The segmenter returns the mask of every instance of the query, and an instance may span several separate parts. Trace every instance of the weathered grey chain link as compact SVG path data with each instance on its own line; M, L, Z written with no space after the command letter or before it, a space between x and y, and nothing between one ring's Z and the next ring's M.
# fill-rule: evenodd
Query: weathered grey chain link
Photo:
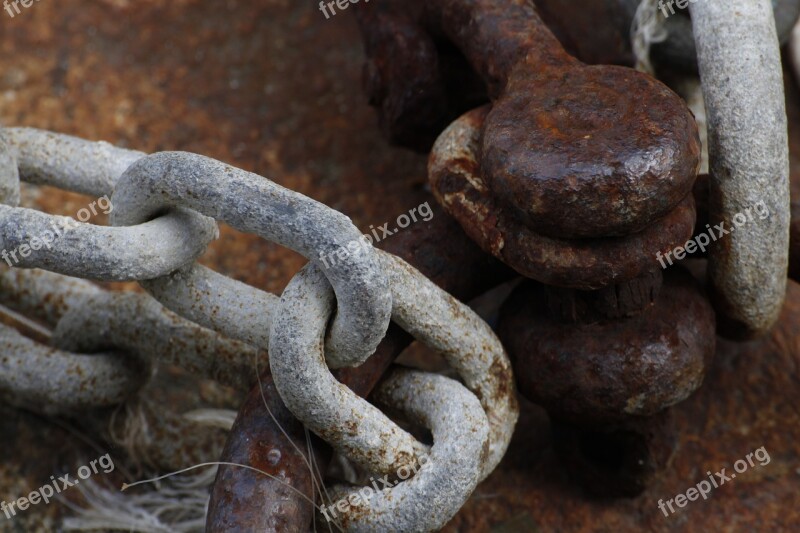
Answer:
M348 514L344 520L350 530L367 530L389 524L409 530L426 530L441 526L456 513L480 480L491 472L505 453L518 415L510 364L498 339L480 318L400 259L369 247L326 269L317 261L362 238L347 216L263 178L200 155L176 152L151 155L43 131L11 128L0 134L0 191L6 204L0 207L0 246L15 249L64 219L19 207L19 179L95 196L112 195L111 228L76 223L68 233L17 261L18 269L2 268L0 286L4 304L53 328L52 348L30 340L8 327L0 327L0 335L10 355L4 363L0 391L4 397L46 411L119 404L142 386L154 361L173 363L201 376L246 390L255 378L253 362L271 352L270 364L284 401L307 426L373 472L394 474L398 468L428 459L418 474ZM390 319L443 355L465 383L418 371L393 371L376 391L377 404L402 411L433 431L435 442L430 450L332 377L328 368L359 365L371 355L384 336ZM312 263L295 276L281 299L194 263L217 234L216 220L286 246L308 257ZM151 295L111 292L77 279L139 281ZM349 428L343 441L340 423ZM435 489L437 498L425 496Z

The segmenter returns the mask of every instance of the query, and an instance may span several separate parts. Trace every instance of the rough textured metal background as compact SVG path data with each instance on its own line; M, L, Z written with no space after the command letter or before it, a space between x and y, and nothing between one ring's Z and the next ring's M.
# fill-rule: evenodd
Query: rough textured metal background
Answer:
M424 158L386 147L360 89L362 47L350 12L326 20L313 3L290 0L171 0L55 0L38 2L12 20L0 11L0 120L7 125L34 126L148 150L192 150L273 178L276 182L320 200L352 217L359 228L382 224L427 200ZM598 531L792 530L800 526L800 338L800 287L792 283L780 326L768 340L741 345L723 343L703 390L675 409L680 436L676 459L664 479L634 501L590 501L568 479L555 458L545 416L539 409L526 404L508 457L449 525L446 531ZM73 471L68 464L76 453L91 459L99 455L75 435L40 418L0 406L0 501L26 495L53 475ZM304 261L281 247L223 228L221 239L214 243L204 262L221 272L270 291L279 292ZM672 498L704 478L705 471L726 467L762 445L773 459L769 466L754 468L714 492L709 500L694 502L668 519L657 508L658 498ZM56 504L29 509L9 527L0 515L0 531L50 531L62 507ZM72 215L87 203L83 197L44 189L25 203L56 213ZM789 96L792 147L800 154L798 95L793 89ZM800 161L795 154L792 170L800 178ZM800 198L800 180L795 179L794 191Z

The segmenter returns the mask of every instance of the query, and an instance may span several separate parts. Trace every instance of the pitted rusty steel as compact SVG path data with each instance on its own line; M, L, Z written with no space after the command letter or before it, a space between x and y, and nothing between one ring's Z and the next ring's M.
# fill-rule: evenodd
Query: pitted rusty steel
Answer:
M269 375L265 372L258 386L250 391L240 409L219 461L252 466L271 476L265 476L249 470L221 464L211 493L206 524L207 533L225 533L231 531L306 531L310 529L314 510L313 502L316 497L320 472L324 473L330 453L325 453L324 444L314 437L314 445L309 447L304 426L285 407ZM311 465L318 465L318 470L312 475Z
M655 302L660 294L663 282L663 271L659 269L624 283L613 285L597 291L584 291L573 289L566 289L547 285L543 286L544 295L549 314L553 318L567 322L591 322L635 316Z
M200 211L241 231L250 232L288 247L321 264L320 258L347 247L350 242L362 243L362 237L348 217L314 200L279 186L260 176L240 170L215 160L191 153L165 152L142 158L127 169L117 184L112 197L115 208L111 215L111 224L119 226L141 224L161 212L179 207ZM362 247L363 253L354 255L350 261L341 261L325 271L336 292L338 303L337 313L331 326L326 349L329 363L334 367L355 366L364 362L374 351L386 331L390 319L391 299L384 275L379 269L371 247ZM196 283L180 277L173 277L172 283ZM187 270L185 276L197 270Z
M565 322L552 317L549 311L543 288L532 282L520 286L504 305L498 330L517 368L517 377L521 392L559 418L577 423L592 423L602 420L619 420L631 416L650 416L685 399L700 386L715 350L715 325L714 314L693 278L681 268L666 271L664 287L655 303L633 317L623 319L599 320L592 314L583 322Z
M603 498L616 497L634 497L639 495L667 469L674 454L677 438L671 408L650 417L629 417L618 422L599 424L583 424L579 426L555 418L551 419L555 451L568 473L593 495Z
M363 70L364 85L370 104L377 109L381 130L392 143L427 153L438 135L447 125L464 112L487 101L486 91L482 82L463 56L428 20L426 3L418 0L386 0L381 2L362 3L354 7L367 58Z
M391 474L414 461L425 449L409 434L399 428L376 409L360 399L331 375L320 352L320 336L324 333L334 296L327 289L322 273L313 268L305 268L283 293L281 307L273 322L270 345L270 365L276 386L288 408L313 431L355 462L376 473ZM490 451L481 478L493 470L505 452L518 415L510 364L502 347L487 325L470 310L445 293L400 259L380 252L381 265L390 277L394 304L392 319L418 339L441 353L480 400L490 422Z
M694 201L688 194L676 209L665 218L641 232L624 237L574 240L547 237L532 230L506 211L496 200L482 176L479 161L481 132L489 109L485 107L469 112L449 127L439 138L430 157L429 177L438 200L461 223L465 230L483 249L499 258L523 275L548 284L585 290L598 289L636 278L658 267L656 252L665 254L691 237L695 222Z
M207 528L209 532L225 532L233 530L263 531L306 530L312 522L313 507L301 495L314 500L316 496L307 462L314 464L319 472L326 471L331 454L324 442L314 440L308 459L302 452L307 446L304 428L286 408L275 389L271 374L265 372L260 379L264 390L257 386L250 393L237 418L221 460L239 464L251 464L276 476L272 479L241 468L221 466L213 489L209 506ZM414 226L390 239L380 241L379 246L410 263L443 289L463 301L467 301L512 278L514 273L498 261L485 254L462 232L458 223L435 205L435 216L428 224ZM338 380L360 396L366 397L395 358L409 345L414 338L393 323L373 356L361 367L340 369L334 372Z
M377 531L396 532L421 532L438 531L454 516L484 477L490 438L489 422L476 397L457 381L440 375L399 368L391 371L377 388L373 396L375 402L383 408L404 414L407 419L431 430L434 442L428 455L417 458L418 464L412 464L393 473L401 481L390 488L366 495L362 487L333 490L330 495L329 506L342 499L348 502L347 510L331 521L348 531L369 533Z
M539 18L531 2L520 0L448 0L425 5L425 19L455 44L486 83L493 105L483 130L479 160L485 182L503 210L534 231L551 237L572 238L621 236L640 231L673 211L689 192L697 172L700 148L695 122L682 100L660 82L632 70L614 66L588 67L567 54Z
M485 90L475 80L475 71L452 46L442 34L441 22L429 13L431 3L420 0L386 0L380 4L370 3L356 6L367 58L364 69L365 89L372 105L377 108L382 128L393 143L427 152L438 133L450 122L467 110L486 102ZM630 36L632 24L641 0L534 0L537 12L569 54L590 65L618 65L632 67L635 63ZM659 70L666 68L692 74L698 72L697 53L688 9L671 8L664 2L664 10L658 9L659 23L666 33L665 40L651 43L650 58ZM792 28L800 15L800 0L772 0L779 40L782 45L789 40ZM451 119L442 123L448 112Z
M621 236L642 230L673 211L689 193L697 173L700 150L697 129L691 114L681 99L660 82L630 69L612 66L586 66L567 54L527 1L451 0L442 3L442 24L445 32L459 46L487 83L493 103L483 128L480 162L485 181L499 206L534 231L554 237L571 238Z
M723 333L739 338L758 336L768 331L778 318L785 294L788 263L790 212L788 136L781 59L772 7L769 0L752 0L731 9L727 3L714 1L697 2L690 6L709 128L710 188L710 217L713 224L724 222L729 228L734 226L733 220L749 207L762 203L770 213L766 219L749 222L712 244L709 253L709 272L712 298Z

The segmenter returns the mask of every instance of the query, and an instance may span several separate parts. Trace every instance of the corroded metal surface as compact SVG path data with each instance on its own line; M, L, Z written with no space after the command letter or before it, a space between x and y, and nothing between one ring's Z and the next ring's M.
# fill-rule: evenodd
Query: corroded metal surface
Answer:
M306 438L302 425L296 422L279 398L271 376L266 373L262 376L262 386L268 402L269 412L264 406L259 386L251 392L235 423L234 434L242 436L230 440L221 460L244 464L254 458L261 464L264 460L263 443L271 443L271 472L275 470L275 479L257 475L250 471L224 466L220 468L209 508L209 531L226 531L233 527L261 530L282 526L291 527L310 523L313 515L310 503L305 498L318 499L318 494L313 489L311 464L315 464L317 471L325 471L330 459L330 449L322 442L315 443L313 461L304 458ZM415 265L428 277L444 289L467 301L513 276L509 269L481 251L460 229L457 223L436 206L431 223L415 226L380 245ZM338 370L336 377L360 396L367 396L393 360L410 344L412 337L393 324L376 353L362 367ZM272 502L264 513L252 512L263 501Z
M696 221L693 197L688 194L672 212L643 231L623 237L572 240L547 237L525 224L506 210L493 194L481 171L479 162L481 132L489 110L485 107L471 111L452 124L437 140L429 160L429 177L436 197L461 224L465 231L486 251L498 257L523 275L548 284L585 290L598 289L638 277L658 267L656 252L666 254L676 246L683 244L691 235Z
M272 175L283 184L306 193L353 216L359 228L386 221L388 213L399 213L429 198L424 191L424 160L384 146L358 88L363 54L348 13L326 22L313 5L275 0L216 3L186 0L172 2L99 0L93 2L41 2L20 18L2 21L0 65L3 122L54 129L153 151L160 148L195 150L263 174ZM790 530L800 524L796 486L798 427L796 369L800 361L797 344L800 290L793 283L779 328L766 340L721 350L705 388L676 410L680 439L679 454L661 482L635 501L592 502L569 482L553 455L546 422L540 410L526 404L524 422L502 470L493 475L448 527L448 531L596 530L603 527L617 531L723 529L735 522L742 527ZM4 410L0 433L3 437L2 498L15 497L46 480L82 446L74 436L24 412ZM276 293L303 262L295 253L222 227L222 236L204 260L220 271ZM771 464L720 490L708 501L694 503L667 520L656 508L657 499L672 497L700 479L696 472L721 468L762 444L774 455ZM31 510L14 523L20 531L50 531L63 507L52 505ZM61 214L72 214L86 203L81 196L47 190L36 198L36 205Z
M521 393L561 418L579 423L613 420L632 415L650 416L685 399L700 386L714 351L715 320L710 306L690 275L681 269L673 269L666 272L665 286L654 304L632 318L611 320L593 320L579 323L561 322L550 317L542 288L531 281L519 287L504 305L498 332L513 360Z
M800 525L800 498L796 489L799 477L797 458L800 453L800 419L797 369L800 365L800 285L790 281L784 310L775 329L764 339L741 344L721 340L703 387L690 398L672 409L678 438L675 454L670 465L646 491L634 499L591 498L567 474L557 458L548 418L542 409L525 402L518 430L501 468L482 485L455 519L443 530L448 533L463 531L494 532L565 531L587 533L604 529L629 533L643 531L688 533L700 530L761 530L792 531ZM769 465L752 468L714 491L707 500L692 501L667 518L658 508L659 499L667 500L707 479L705 472L731 471L735 461L763 446L770 455Z

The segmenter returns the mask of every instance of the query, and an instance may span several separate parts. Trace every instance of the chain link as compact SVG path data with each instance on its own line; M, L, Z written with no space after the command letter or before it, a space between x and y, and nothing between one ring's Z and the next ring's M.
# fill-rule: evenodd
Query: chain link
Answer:
M307 426L374 473L388 474L425 457L432 463L412 479L394 487L392 497L382 493L344 519L354 531L405 520L411 529L429 529L452 518L478 483L492 471L506 451L518 414L510 363L498 339L480 318L400 259L365 245L347 260L324 268L317 260L362 239L349 217L263 178L200 155L172 151L150 155L35 129L11 128L0 134L0 190L7 205L0 206L0 241L5 248L20 246L64 219L17 206L20 180L95 196L111 195L110 228L79 223L49 246L34 251L0 274L0 291L6 306L52 327L52 349L3 326L0 335L8 351L0 391L14 404L59 411L119 403L141 388L153 362L169 363L244 391L254 382L253 361L271 365L282 398ZM328 368L359 366L372 354L386 332L390 319L445 356L465 384L428 373L396 370L385 379L376 395L387 408L403 410L434 431L435 443L429 449L334 379ZM217 234L217 220L288 247L306 256L312 262L295 277L281 298L224 276L194 262ZM140 282L150 295L111 292L75 278ZM441 493L425 513L420 506L430 489ZM342 442L341 426L358 418L346 437Z

